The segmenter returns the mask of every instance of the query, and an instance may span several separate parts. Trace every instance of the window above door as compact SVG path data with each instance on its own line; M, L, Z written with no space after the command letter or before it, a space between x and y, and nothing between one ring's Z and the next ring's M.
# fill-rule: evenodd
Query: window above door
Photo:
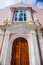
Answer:
M32 22L32 11L31 13L32 9L31 7L11 7L11 15L12 19L11 17L12 22Z
M16 21L26 21L27 19L26 14L26 10L16 10L14 14L13 20Z

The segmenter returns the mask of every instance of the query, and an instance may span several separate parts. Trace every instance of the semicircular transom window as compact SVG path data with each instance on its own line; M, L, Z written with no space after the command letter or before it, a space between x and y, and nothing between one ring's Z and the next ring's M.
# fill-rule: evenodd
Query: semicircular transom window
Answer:
M26 21L26 10L16 10L14 14L14 21Z

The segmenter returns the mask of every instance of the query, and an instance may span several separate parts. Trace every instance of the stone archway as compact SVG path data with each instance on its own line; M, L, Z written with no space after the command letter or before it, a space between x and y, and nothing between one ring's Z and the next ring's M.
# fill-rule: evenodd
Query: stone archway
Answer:
M30 65L29 60L29 54L28 43L26 39L22 37L20 37L16 38L13 42L12 49L11 60L11 64L9 65Z
M14 40L20 37L24 38L25 40L27 40L27 44L28 44L29 63L30 63L30 65L35 65L34 48L33 48L33 39L32 39L33 38L28 36L29 34L16 34L16 35L12 36L12 38L10 40L8 44L8 46L6 46L7 47L7 55L5 55L6 58L5 59L3 63L3 59L2 59L3 64L2 65L11 65L12 46L13 46L13 42ZM5 51L5 49L4 50ZM3 56L4 56L4 55Z

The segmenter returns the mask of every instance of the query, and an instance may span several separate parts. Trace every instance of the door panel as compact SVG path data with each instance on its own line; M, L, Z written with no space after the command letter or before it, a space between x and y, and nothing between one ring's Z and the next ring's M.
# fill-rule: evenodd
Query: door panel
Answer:
M11 61L11 65L29 65L29 55L28 51L29 53L28 49L28 45L27 40L24 39L24 38L18 37L20 38L15 39L13 43L12 50L12 54Z

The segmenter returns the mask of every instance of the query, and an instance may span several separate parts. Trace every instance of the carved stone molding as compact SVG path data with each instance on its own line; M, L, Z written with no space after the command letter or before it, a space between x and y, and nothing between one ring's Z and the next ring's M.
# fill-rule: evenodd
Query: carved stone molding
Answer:
M31 12L32 8L33 7L10 7L11 11L11 12L17 10L30 10Z

